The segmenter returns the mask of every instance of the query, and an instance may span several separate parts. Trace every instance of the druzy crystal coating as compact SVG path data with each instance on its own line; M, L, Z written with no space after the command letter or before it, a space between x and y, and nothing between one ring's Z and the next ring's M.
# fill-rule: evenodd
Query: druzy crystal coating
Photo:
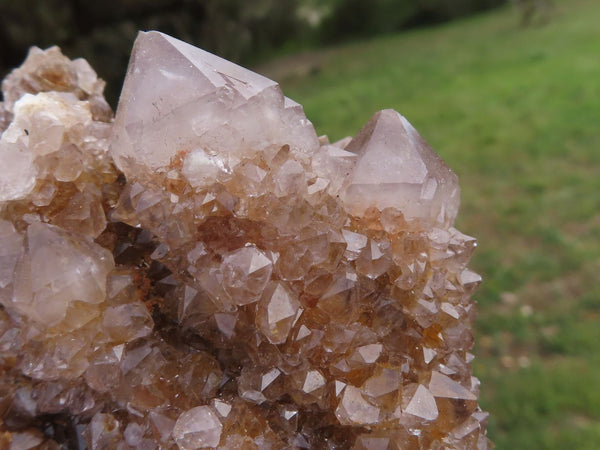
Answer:
M472 323L475 311L470 295L482 279L466 267L477 241L452 227L459 207L459 180L402 115L390 109L378 112L355 137L332 143L317 134L298 103L284 97L277 83L160 32L138 34L115 119L102 96L103 83L84 60L69 61L58 49L32 49L24 65L4 79L0 118L0 321L0 448L127 448L322 449L489 448L485 432L487 416L477 405L479 382L471 373Z

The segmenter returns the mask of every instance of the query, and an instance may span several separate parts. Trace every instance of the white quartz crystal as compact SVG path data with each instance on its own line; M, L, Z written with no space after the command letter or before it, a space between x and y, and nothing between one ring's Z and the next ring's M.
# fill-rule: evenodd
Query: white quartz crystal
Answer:
M139 176L132 167L139 164L151 170L166 169L179 154L188 154L183 172L193 185L204 185L216 180L219 169L236 166L246 155L261 151L271 158L283 145L289 145L292 152L311 154L319 147L314 129L298 104L284 97L277 83L216 56L159 32L139 33L133 50L117 113L112 153L118 166L128 176Z
M204 406L200 406L187 411L182 414L177 421L173 429L173 434L178 446L182 450L192 450L209 447L215 449L218 445L220 440L222 429L222 425L216 414L210 407Z
M361 215L371 206L379 209L394 208L402 213L406 220L419 219L431 224L438 223L448 226L453 223L458 211L460 191L457 177L421 137L408 121L396 111L384 110L377 113L352 141L347 146L347 150L358 154L358 161L341 194L342 202L352 214Z
M30 225L27 231L27 250L18 263L18 275L15 280L15 287L12 305L20 312L31 319L46 326L56 325L63 319L70 304L77 301L93 304L103 302L105 297L107 276L114 266L113 257L107 250L92 242L50 225L36 222ZM48 261L58 261L60 264L48 264Z

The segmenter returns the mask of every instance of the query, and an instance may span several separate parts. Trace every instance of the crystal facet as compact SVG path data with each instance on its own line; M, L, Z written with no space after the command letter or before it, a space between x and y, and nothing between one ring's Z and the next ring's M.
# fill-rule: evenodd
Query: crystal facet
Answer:
M178 447L182 450L191 450L209 447L216 448L219 444L222 431L222 425L216 414L210 407L204 406L199 406L183 413L178 419L173 428L173 435Z
M394 110L384 110L377 113L348 145L346 149L358 155L358 160L343 189L341 197L345 206L351 214L362 215L370 206L378 209L393 208L400 210L407 220L418 219L434 224L438 223L447 226L453 223L458 211L460 191L457 177L428 145L405 118Z

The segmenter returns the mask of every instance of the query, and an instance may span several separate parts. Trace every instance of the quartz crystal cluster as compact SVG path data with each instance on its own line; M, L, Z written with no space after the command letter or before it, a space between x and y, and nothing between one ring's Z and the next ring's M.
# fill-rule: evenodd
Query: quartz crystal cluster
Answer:
M477 242L453 228L460 195L457 177L400 114L392 110L378 111L355 137L332 143L317 136L300 105L285 97L276 83L164 34L149 31L137 37L115 119L102 96L103 83L84 60L69 61L58 49L32 49L24 65L4 79L0 121L0 448L178 449L488 449L486 415L477 405L479 382L471 373L474 307L470 297L481 278L466 267Z

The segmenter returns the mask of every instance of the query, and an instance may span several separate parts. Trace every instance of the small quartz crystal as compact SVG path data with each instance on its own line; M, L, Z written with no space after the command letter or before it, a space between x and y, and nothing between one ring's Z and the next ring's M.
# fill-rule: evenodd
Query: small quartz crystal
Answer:
M222 430L222 425L215 412L209 406L199 406L183 413L178 419L173 428L173 436L180 450L192 450L202 448L214 448L218 446L220 441Z
M487 415L478 407L479 381L471 375L474 305L470 297L482 278L466 267L477 241L452 227L459 208L458 179L402 115L392 110L379 111L356 136L333 143L318 137L299 104L283 96L277 83L164 34L148 31L137 36L115 118L102 95L104 84L85 60L70 60L56 48L31 50L24 64L4 79L0 118L0 260L0 448L178 449L483 449L492 447L486 436Z

